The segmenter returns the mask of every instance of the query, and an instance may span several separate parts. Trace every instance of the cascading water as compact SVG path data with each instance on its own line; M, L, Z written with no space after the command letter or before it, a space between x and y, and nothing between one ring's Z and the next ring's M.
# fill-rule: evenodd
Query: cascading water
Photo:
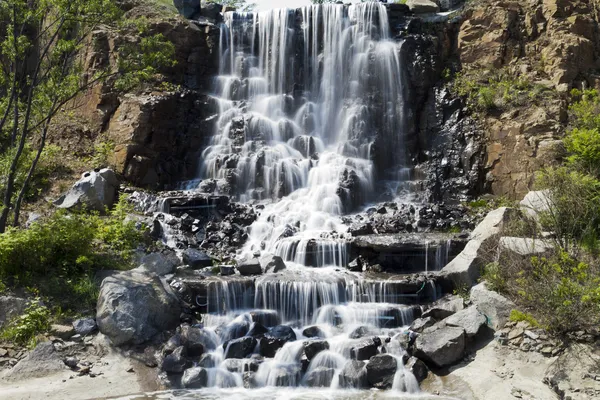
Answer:
M386 154L392 154L395 160L389 168L401 166L405 157L401 142L404 119L404 101L399 44L389 39L389 29L386 9L382 4L367 3L350 6L332 5L306 7L299 10L282 9L258 13L227 13L221 28L221 57L216 99L219 107L219 117L212 143L203 153L202 173L205 177L226 180L233 193L243 201L270 201L251 229L247 251L266 250L298 264L316 266L347 265L345 231L338 216L355 208L371 198L376 175L387 171L376 168L374 149L378 140L385 142Z
M223 388L242 387L327 387L335 390L365 386L341 381L342 371L351 359L367 360L375 353L386 353L398 361L391 389L411 394L419 390L415 377L403 365L404 350L394 342L421 310L410 298L432 288L426 279L409 291L403 279L369 280L339 269L348 265L348 229L340 217L373 199L378 180L397 180L406 175L406 161L402 141L405 118L405 100L399 42L390 40L387 11L380 2L350 5L316 5L296 10L282 9L256 13L225 13L220 36L221 59L214 98L219 110L215 134L202 155L202 176L219 181L218 188L242 202L261 203L261 214L252 225L243 254L270 253L283 257L288 267L284 272L252 278L216 279L204 284L206 289L193 300L205 313L202 329L209 343L198 365L207 371L205 386ZM328 346L309 360L304 346L317 340L326 340ZM262 337L282 324L289 327L288 339ZM246 379L257 354L267 355L254 370L251 383ZM436 253L437 260L448 254Z

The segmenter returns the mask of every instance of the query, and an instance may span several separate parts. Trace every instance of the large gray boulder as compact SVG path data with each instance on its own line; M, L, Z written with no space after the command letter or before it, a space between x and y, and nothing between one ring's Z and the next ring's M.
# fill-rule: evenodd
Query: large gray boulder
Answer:
M166 284L158 277L136 271L127 271L105 278L101 285L97 306L96 320L100 331L111 339L114 345L120 345L128 343L141 344L159 333L173 328L178 325L181 308L179 301Z
M423 331L418 337L415 342L414 349L414 355L418 358L435 367L440 368L454 364L463 358L465 350L465 332L463 328L446 326L441 325L437 325Z
M532 256L542 256L551 253L555 248L552 242L548 240L537 239L516 237L501 237L499 241L499 249L500 255L517 256L524 258L528 258Z
M482 257L482 253L489 241L495 239L501 232L504 225L511 217L513 210L506 207L502 207L490 212L478 226L472 231L469 241L461 253L460 253L439 272L441 279L441 283L444 285L446 290L453 288L461 288L465 287L469 288L478 280L484 262Z
M28 300L22 298L11 296L0 296L0 328L2 328L5 324L9 323L12 319L24 312L28 305Z
M173 0L173 3L181 15L189 20L200 15L201 9L201 5L200 0Z
M435 13L439 11L439 7L437 3L429 0L409 0L405 3L413 13L418 14L431 13Z
M47 376L54 373L67 370L67 367L58 353L55 349L53 343L48 341L38 344L26 357L21 360L10 370L2 378L8 381L17 381Z
M111 207L115 201L119 183L113 170L107 169L103 169L97 172L93 171L85 172L82 176L80 180L75 183L69 191L53 203L59 208L74 209L83 208L103 212L107 207Z
M390 389L393 385L394 377L398 367L396 358L388 354L379 354L371 358L366 366L367 374L367 380L371 386L380 389Z
M471 306L454 314L445 319L443 322L448 326L463 328L468 338L474 338L482 329L486 325L487 319L475 306Z
M479 311L486 316L488 325L495 330L500 329L508 322L511 310L515 308L515 304L513 302L496 292L489 290L486 286L485 281L471 288L470 297L471 303L476 306Z

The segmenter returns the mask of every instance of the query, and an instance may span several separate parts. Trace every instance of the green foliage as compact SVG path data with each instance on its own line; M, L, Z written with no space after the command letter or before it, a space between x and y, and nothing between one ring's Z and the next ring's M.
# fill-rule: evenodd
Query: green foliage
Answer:
M596 90L587 90L583 92L574 89L572 96L575 101L570 107L572 119L573 127L567 134L564 140L565 146L569 154L567 158L567 164L572 168L592 175L597 177L600 176L600 96Z
M541 189L547 191L548 212L540 213L540 223L543 230L555 233L557 244L563 249L574 254L581 247L593 250L598 249L598 240L600 232L600 182L595 177L564 167L545 169L538 175L537 186Z
M95 167L105 167L108 165L110 156L115 152L115 146L114 142L110 141L105 142L103 141L101 142L95 143L94 148L94 154L91 160L92 165Z
M521 106L540 99L549 94L549 89L539 85L535 85L523 77L512 74L505 70L493 70L491 71L473 71L457 74L452 85L452 91L457 95L466 98L468 106L475 111L482 112L486 112L495 109L502 110L517 106Z
M514 309L512 309L509 318L510 321L515 322L519 322L524 321L528 323L533 327L539 327L539 322L530 314Z
M22 315L11 321L6 328L3 329L0 336L4 340L14 342L20 345L28 345L32 348L35 344L35 339L37 335L46 332L50 327L50 320L51 314L49 309L41 303L39 298L32 302Z
M524 263L515 282L515 290L522 304L528 309L533 309L543 325L556 332L567 332L597 326L600 322L600 272L597 267L577 260L564 251L559 251L555 256L544 258L533 257L530 263Z
M481 276L483 280L485 280L489 289L500 292L505 292L508 283L502 268L498 262L493 262L484 266Z
M59 211L42 223L35 223L28 229L11 229L0 237L0 278L11 279L22 284L35 282L38 277L56 276L67 280L106 266L112 268L126 265L132 251L143 239L143 233L136 229L134 221L123 221L128 210L125 200L121 200L107 217L101 217L95 214L69 214ZM106 265L109 261L112 265Z

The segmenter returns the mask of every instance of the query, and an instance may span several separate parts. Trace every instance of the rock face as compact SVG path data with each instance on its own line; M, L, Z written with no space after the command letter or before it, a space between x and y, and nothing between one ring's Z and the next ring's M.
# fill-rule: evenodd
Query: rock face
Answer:
M103 169L97 172L93 171L87 172L83 174L80 180L76 182L70 190L53 203L59 208L72 209L82 208L95 211L104 212L107 207L111 207L115 200L119 183L114 172L109 169Z
M459 361L463 358L465 349L465 332L463 328L434 326L423 331L419 336L415 342L415 356L434 366L439 368L451 365Z
M199 15L201 11L201 7L200 0L173 0L173 3L181 15L186 18L191 19Z
M498 293L487 289L485 282L483 282L475 286L471 289L470 298L471 303L475 305L480 312L486 316L489 326L496 330L502 328L509 318L511 310L515 308L515 304L514 303Z
M178 325L181 307L175 295L166 289L167 285L162 283L160 278L134 271L130 271L113 275L105 279L102 283L98 300L96 320L100 331L111 339L115 345L130 343L140 344L148 340L158 333L171 329Z

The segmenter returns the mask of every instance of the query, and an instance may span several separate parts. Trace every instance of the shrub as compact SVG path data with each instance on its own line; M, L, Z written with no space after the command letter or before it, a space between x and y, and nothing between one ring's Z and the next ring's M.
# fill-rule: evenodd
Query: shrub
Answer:
M498 262L487 263L483 269L482 275L482 279L486 281L489 289L494 291L503 292L506 290L507 285L507 281L500 266Z
M538 327L539 326L539 322L530 314L519 311L520 310L512 309L509 318L510 321L517 322L524 321L528 323L532 326L534 327Z
M41 303L40 299L37 299L30 304L23 314L10 322L6 328L4 328L0 335L2 339L16 343L20 345L28 345L32 348L35 344L35 339L37 335L46 332L50 326L50 310Z

